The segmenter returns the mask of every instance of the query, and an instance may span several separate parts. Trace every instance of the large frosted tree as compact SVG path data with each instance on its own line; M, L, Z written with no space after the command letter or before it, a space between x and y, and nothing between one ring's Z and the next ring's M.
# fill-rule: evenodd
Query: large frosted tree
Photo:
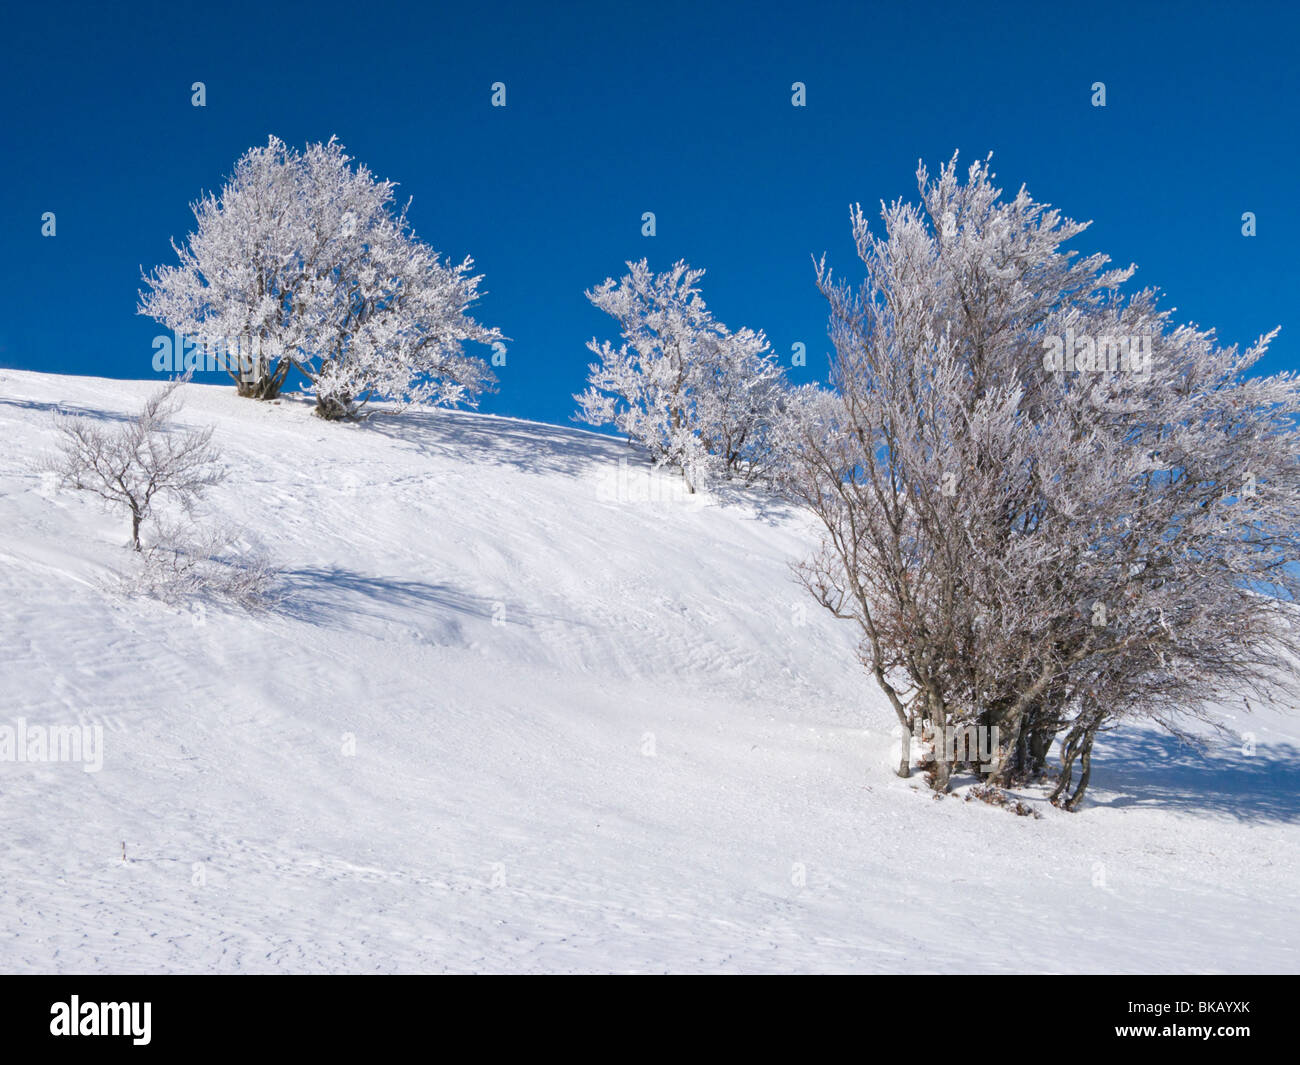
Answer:
M470 402L495 382L485 360L464 354L465 342L492 343L501 334L478 323L467 313L479 294L471 258L450 265L416 236L404 208L394 206L394 182L378 180L365 166L355 164L335 139L299 151L272 137L266 146L246 151L219 193L205 195L192 207L197 226L182 246L172 242L180 265L165 265L146 276L139 311L230 356L239 394L267 400L279 394L294 369L302 374L323 418L358 417L371 399L442 404Z
M1004 200L985 162L972 165L964 183L953 159L934 177L919 169L920 205L897 202L882 209L883 235L876 235L859 207L850 220L867 277L855 290L819 268L819 284L830 305L833 389L792 396L784 445L786 489L821 520L824 543L800 572L818 601L861 631L861 657L906 729L998 728L1002 749L987 775L1000 784L1037 776L1057 740L1062 754L1054 799L1073 809L1085 790L1095 736L1135 716L1173 727L1226 693L1281 694L1273 681L1297 647L1293 612L1300 547L1300 468L1297 463L1300 386L1295 375L1252 376L1272 333L1244 351L1219 345L1213 333L1174 323L1150 290L1126 291L1132 272L1062 247L1086 229L1020 192ZM943 790L957 761L939 754L932 781Z

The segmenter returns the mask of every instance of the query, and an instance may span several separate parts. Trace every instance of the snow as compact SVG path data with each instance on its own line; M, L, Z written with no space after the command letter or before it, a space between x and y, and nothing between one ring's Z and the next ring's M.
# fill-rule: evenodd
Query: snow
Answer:
M853 658L854 634L809 601L787 568L813 543L807 520L777 507L684 496L666 480L652 500L626 490L650 477L625 445L584 431L474 414L431 411L362 426L323 424L302 400L260 405L219 386L189 386L182 423L211 424L232 474L211 501L285 567L290 597L277 612L254 617L211 604L186 610L109 594L104 578L128 560L126 519L42 481L32 464L52 443L55 405L113 419L135 408L157 385L4 371L0 384L0 724L101 724L104 768L0 761L0 970L72 972L590 972L595 971L1168 972L1300 971L1294 929L1300 916L1300 722L1225 694L1227 733L1198 751L1155 732L1117 733L1100 746L1084 811L1066 815L1027 795L1041 820L929 792L891 774L897 741L893 717Z

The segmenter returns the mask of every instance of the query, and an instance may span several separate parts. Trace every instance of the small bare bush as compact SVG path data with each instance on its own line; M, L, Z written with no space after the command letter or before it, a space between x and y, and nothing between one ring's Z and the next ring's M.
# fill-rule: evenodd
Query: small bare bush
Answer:
M160 526L150 545L141 554L135 567L121 575L120 589L127 594L148 596L170 604L177 604L207 598L254 611L271 608L280 600L280 570L257 551L240 551L238 537L228 528L206 528L191 523Z
M211 445L212 427L183 431L169 424L182 405L177 390L188 381L188 377L172 380L152 395L133 419L116 427L85 417L57 417L56 428L59 438L58 452L44 467L57 475L61 486L94 493L112 509L123 508L131 515L133 550L143 552L140 532L157 499L169 498L189 514L206 490L225 478L215 448Z
M181 406L178 390L189 376L170 381L149 398L134 418L117 426L84 417L60 417L55 423L60 442L57 453L44 464L61 486L91 492L112 509L123 509L130 515L135 564L118 576L118 590L127 594L148 596L173 604L207 597L252 610L269 607L278 600L279 571L257 553L240 550L238 535L226 526L200 525L196 520L196 508L207 489L223 481L225 473L211 440L212 427L184 431L171 422ZM166 499L182 512L179 521L158 514L157 502ZM147 528L153 535L141 537Z

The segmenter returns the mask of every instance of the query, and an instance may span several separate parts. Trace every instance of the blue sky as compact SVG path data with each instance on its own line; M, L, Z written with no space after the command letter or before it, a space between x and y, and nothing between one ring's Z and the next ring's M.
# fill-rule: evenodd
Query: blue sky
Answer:
M243 150L275 134L296 145L334 135L380 176L397 180L419 234L447 256L474 255L488 290L476 313L512 338L499 389L482 410L566 423L589 362L586 340L615 336L611 320L587 304L582 291L645 255L660 270L681 257L706 270L704 298L728 326L763 328L781 354L806 343L808 369L790 371L799 382L825 375L826 316L809 257L824 252L838 271L856 277L847 206L915 195L915 164L994 153L995 170L1008 192L1025 183L1035 196L1095 224L1076 244L1140 266L1137 281L1162 287L1179 318L1215 326L1226 341L1248 342L1278 323L1284 327L1264 370L1299 366L1300 85L1295 52L1300 20L1293 5L1041 4L657 3L651 4L257 4L9 5L0 50L3 156L0 172L0 366L124 378L150 377L156 324L134 314L142 269L173 260L168 240L190 232L189 202L219 185ZM507 107L489 106L494 81L507 84ZM792 82L807 84L807 107L791 107ZM207 107L191 107L192 82L206 83ZM57 236L41 237L41 215L56 212ZM1107 107L1090 105L1093 82L1106 83ZM641 236L642 212L656 213L657 236ZM1256 213L1257 236L1241 235L1243 211Z

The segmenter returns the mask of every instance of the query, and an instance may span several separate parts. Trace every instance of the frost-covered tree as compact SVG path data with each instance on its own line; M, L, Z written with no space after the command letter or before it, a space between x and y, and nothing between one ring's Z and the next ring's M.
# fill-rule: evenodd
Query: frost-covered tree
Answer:
M148 398L136 416L119 425L107 425L87 417L59 417L55 423L59 441L58 453L47 464L62 486L91 492L111 507L121 507L130 517L133 550L142 552L141 527L151 517L156 499L167 497L189 513L207 489L223 480L224 472L211 441L212 427L184 431L171 423L181 404L177 391L185 379L177 379L167 383Z
M1000 785L1041 773L1054 741L1061 740L1061 771L1054 799L1074 809L1083 795L1092 745L1098 733L1139 715L1173 728L1226 688L1276 694L1274 679L1297 646L1292 611L1300 546L1300 471L1296 456L1300 385L1295 375L1250 376L1273 334L1244 351L1219 345L1212 333L1172 322L1151 291L1123 292L1133 272L1061 248L1086 228L1031 200L1025 189L1004 201L985 163L976 163L963 184L953 159L934 179L919 169L920 207L901 202L882 208L883 236L874 235L860 207L852 211L852 227L867 278L855 292L819 266L819 284L831 307L832 392L806 393L790 404L782 450L785 489L819 518L825 533L819 553L801 568L801 577L823 606L860 627L862 660L891 703L903 729L996 726L1003 746L989 776ZM943 790L958 760L940 756L932 779Z
M358 417L371 399L448 404L471 402L496 381L485 361L465 354L464 343L500 340L499 331L482 326L468 314L482 277L472 275L472 258L451 266L415 235L405 208L394 207L394 182L377 180L366 167L355 164L335 139L299 151L272 137L265 148L252 148L239 159L220 193L205 195L192 207L197 226L183 246L173 243L180 265L162 266L146 276L139 311L230 355L239 394L267 400L279 394L294 368L302 374L323 418Z
M258 553L240 549L240 535L226 525L210 525L196 520L196 511L208 489L223 482L226 472L212 443L212 426L185 430L174 421L182 406L179 390L189 375L168 382L147 398L136 416L111 425L85 416L57 416L58 450L41 463L43 470L53 473L62 487L91 492L112 509L123 509L130 517L135 564L120 575L120 590L175 603L205 597L218 599L250 609L261 609L278 600L279 570ZM165 514L164 500L181 513ZM147 525L152 533L146 543L142 533Z
M616 348L611 342L592 339L587 346L601 361L590 366L588 390L574 397L579 405L578 420L597 426L612 424L633 441L646 447L656 463L684 466L691 464L698 442L693 422L692 369L710 355L707 350L722 333L705 306L696 283L705 273L680 262L663 274L653 274L644 260L628 264L629 273L617 281L610 278L585 295L594 305L614 317L621 327L623 343Z
M712 352L713 358L700 366L694 387L695 413L701 447L725 477L751 477L766 470L773 445L772 430L786 391L785 377L764 334L743 328L722 338Z
M681 468L692 488L711 474L752 473L767 447L767 433L783 384L783 376L764 334L746 328L733 333L709 313L696 284L705 273L680 261L667 271L656 275L644 260L627 264L629 272L617 281L611 278L585 294L594 305L617 319L623 343L591 340L587 346L600 360L589 367L588 390L576 396L579 421L598 426L611 424L649 450L653 461Z

